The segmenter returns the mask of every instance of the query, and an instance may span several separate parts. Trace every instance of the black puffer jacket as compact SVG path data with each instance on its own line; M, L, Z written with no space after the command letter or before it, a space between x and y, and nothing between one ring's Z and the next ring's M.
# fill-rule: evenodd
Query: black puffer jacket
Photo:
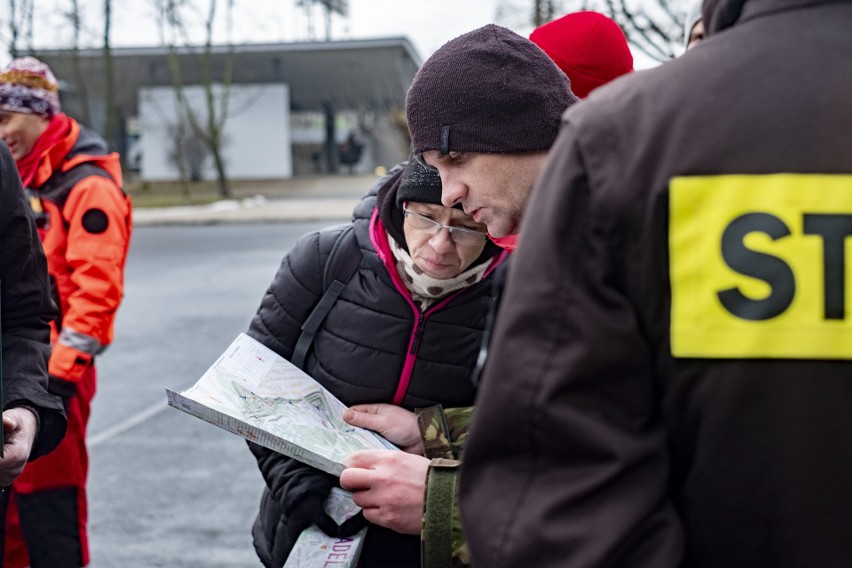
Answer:
M357 273L351 278L321 327L305 362L305 370L347 405L392 401L409 409L438 403L448 406L468 406L474 403L475 389L470 379L476 360L491 299L491 277L435 304L422 315L414 307L407 292L400 292L383 259L391 258L377 214L377 190L398 180L401 168L395 168L372 188L354 211L354 231L363 258ZM300 327L322 295L324 269L336 233L327 230L304 235L284 259L251 324L248 334L288 359L300 334ZM327 491L336 479L277 453L255 445L250 445L268 487L262 498L260 513L253 529L256 550L266 566L282 566L293 544L288 536L286 510L310 492ZM419 538L371 526L361 556L363 567L392 566L419 566ZM505 258L502 254L492 260L491 270Z

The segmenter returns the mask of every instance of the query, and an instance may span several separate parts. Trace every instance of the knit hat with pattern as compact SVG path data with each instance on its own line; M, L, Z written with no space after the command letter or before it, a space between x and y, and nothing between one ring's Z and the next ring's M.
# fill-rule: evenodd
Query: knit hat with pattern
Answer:
M0 110L39 115L49 119L60 112L60 106L57 80L48 66L39 60L32 57L24 57L12 60L0 76Z
M487 153L517 153L547 150L553 144L559 131L561 116L567 107L578 100L570 91L569 81L544 52L528 40L505 28L490 24L451 40L435 52L424 64L415 76L406 96L406 113L415 155L430 150L439 150L443 155L453 151Z
M623 32L616 22L604 15L593 11L581 11L572 13L538 27L530 34L530 40L545 52L569 78L573 93L583 99L594 89L612 80L633 70L633 58Z

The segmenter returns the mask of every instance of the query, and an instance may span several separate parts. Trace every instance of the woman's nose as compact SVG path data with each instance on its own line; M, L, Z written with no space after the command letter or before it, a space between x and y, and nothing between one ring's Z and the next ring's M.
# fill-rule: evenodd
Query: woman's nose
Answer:
M429 239L430 246L437 252L446 252L452 250L454 246L455 246L448 228L442 228Z

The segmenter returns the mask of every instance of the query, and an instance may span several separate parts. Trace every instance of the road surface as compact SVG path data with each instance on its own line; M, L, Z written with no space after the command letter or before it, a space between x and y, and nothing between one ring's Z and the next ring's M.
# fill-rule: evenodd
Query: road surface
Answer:
M98 360L98 389L89 426L90 460L89 497L92 568L259 568L249 532L264 484L242 439L167 406L164 389L181 390L191 385L248 324L283 255L305 231L334 223L330 222L179 227L140 227L135 231L126 270L125 298L117 319L114 344Z

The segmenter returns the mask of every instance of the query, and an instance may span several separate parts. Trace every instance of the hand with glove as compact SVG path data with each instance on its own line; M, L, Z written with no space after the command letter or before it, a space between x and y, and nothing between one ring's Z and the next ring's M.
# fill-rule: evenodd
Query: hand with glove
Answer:
M330 536L339 538L351 536L366 526L367 522L360 512L339 525L324 509L324 504L330 492L332 487L336 485L336 478L327 474L314 470L311 475L305 475L301 476L299 487L283 495L279 505L286 520L287 532L291 543L295 543L302 531L314 524L326 534Z

